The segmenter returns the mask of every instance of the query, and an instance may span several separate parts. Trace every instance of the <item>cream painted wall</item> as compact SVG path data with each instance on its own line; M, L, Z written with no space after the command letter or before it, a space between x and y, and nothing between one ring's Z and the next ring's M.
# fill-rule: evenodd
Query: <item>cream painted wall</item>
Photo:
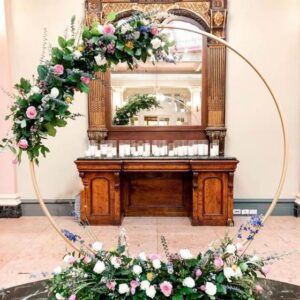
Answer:
M229 0L228 33L228 40L250 58L268 79L282 103L282 107L287 119L290 142L290 163L287 180L282 197L293 198L300 189L299 183L300 147L299 131L300 125L300 84L299 80L300 60L300 26L299 22L300 0ZM226 113L228 130L227 143L227 154L235 155L241 162L238 168L235 181L235 198L271 198L278 181L281 150L279 123L270 99L262 85L251 71L237 58L228 54L227 95ZM10 39L12 47L11 54L13 58L12 77L14 82L21 76L29 76L34 73L40 57L42 40L43 27L47 27L49 40L54 44L57 36L63 32L70 17L75 14L80 18L83 14L83 0L10 0L12 16ZM60 131L55 139L51 138L48 142L51 152L46 160L42 159L38 174L43 195L47 199L61 199L72 198L79 192L81 185L73 161L84 152L86 142L87 118L81 118ZM22 199L34 199L34 195L29 176L28 165L25 161L18 169L18 189ZM86 96L79 95L72 110L87 113Z

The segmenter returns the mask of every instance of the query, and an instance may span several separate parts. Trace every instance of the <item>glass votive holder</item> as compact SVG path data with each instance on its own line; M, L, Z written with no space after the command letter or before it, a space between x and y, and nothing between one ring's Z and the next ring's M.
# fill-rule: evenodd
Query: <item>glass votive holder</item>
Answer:
M159 142L159 146L160 156L167 156L168 154L168 148L167 141L163 140Z
M143 141L138 141L137 144L137 148L138 156L143 156L143 149L144 151Z
M188 141L184 140L182 142L183 156L188 156Z
M136 141L132 140L130 142L130 155L133 156L134 156L137 149L136 148Z
M173 143L169 143L168 146L168 156L172 157L175 156L175 144Z
M125 157L125 147L126 145L124 140L120 140L118 146L118 153L119 157Z
M188 156L193 156L194 154L194 140L190 140L188 141L187 152Z
M217 140L213 140L210 144L210 156L212 157L219 156L219 141Z
M158 142L158 140L154 140L153 139L151 149L153 157L154 156L160 156L159 140Z
M198 155L203 156L207 156L208 154L208 140L201 140L199 141L198 142Z
M106 157L107 155L108 144L107 140L103 140L100 142L100 146L101 156L102 156Z
M146 140L143 145L143 155L141 156L146 157L150 157L151 155L151 142L148 140Z

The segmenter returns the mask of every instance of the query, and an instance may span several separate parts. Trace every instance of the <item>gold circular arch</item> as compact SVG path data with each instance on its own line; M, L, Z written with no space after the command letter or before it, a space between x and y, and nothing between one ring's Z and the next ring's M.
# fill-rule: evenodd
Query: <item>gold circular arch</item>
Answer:
M263 76L258 70L242 53L229 44L229 43L218 37L205 31L199 29L197 30L187 29L174 26L160 25L159 24L159 28L164 29L177 30L181 30L190 32L202 35L214 40L224 45L231 50L246 62L255 72L264 84L272 98L274 104L280 120L281 129L283 138L283 155L280 178L277 188L272 201L262 221L264 224L272 213L279 199L285 180L287 171L288 159L288 143L286 131L286 127L284 117L278 101L273 92L270 86L266 80ZM38 200L43 211L50 223L57 232L67 243L70 246L75 250L79 252L82 250L65 237L60 228L54 219L51 215L45 204L40 191L35 172L34 163L30 160L30 169L33 186ZM252 241L246 242L246 244Z

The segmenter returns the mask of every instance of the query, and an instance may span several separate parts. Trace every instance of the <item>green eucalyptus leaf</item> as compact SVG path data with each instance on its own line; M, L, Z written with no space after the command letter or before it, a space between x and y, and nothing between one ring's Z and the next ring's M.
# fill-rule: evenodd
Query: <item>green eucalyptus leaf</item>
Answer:
M47 77L48 73L48 69L47 66L43 65L39 65L37 69L38 75L39 75L39 79L43 80Z
M53 136L53 138L56 134L56 130L52 124L51 123L47 123L44 125L47 130L48 135Z
M114 21L116 18L116 13L114 12L110 12L107 17L107 21L110 22Z
M67 42L63 37L59 36L58 39L58 43L61 48L63 48L67 47Z

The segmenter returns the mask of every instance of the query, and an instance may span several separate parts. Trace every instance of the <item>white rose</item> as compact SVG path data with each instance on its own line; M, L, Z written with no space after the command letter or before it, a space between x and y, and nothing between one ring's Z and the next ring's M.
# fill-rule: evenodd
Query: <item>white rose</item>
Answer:
M135 40L139 39L140 35L140 32L139 31L135 31L133 34L133 36Z
M225 267L223 271L224 272L224 276L226 277L229 282L231 282L231 277L234 277L235 275L235 273L233 269L229 267Z
M147 290L150 286L150 282L147 280L143 280L140 285L140 289L143 290Z
M153 38L155 39L151 40L151 44L153 49L158 49L161 45L162 42L161 41L159 38Z
M121 28L121 33L124 34L133 29L132 28L130 25L131 24L126 23L128 24L123 25Z
M150 286L150 287L146 289L146 295L152 299L155 297L156 291L154 286Z
M244 248L243 244L241 243L237 243L236 246L237 251L242 251Z
M121 294L125 294L129 292L129 290L130 290L128 285L124 283L122 284L120 284L118 290L119 293Z
M92 246L92 250L96 251L97 252L101 251L103 246L103 244L101 242L97 241L93 243Z
M251 257L249 261L255 263L255 262L259 262L260 261L260 257L256 255L255 255Z
M63 261L66 263L71 263L69 262L74 260L72 259L74 259L72 255L67 254L66 256L65 254Z
M234 254L236 252L236 248L235 245L231 244L229 244L226 248L226 252L230 254Z
M106 58L104 56L103 58L101 54L98 54L98 55L94 57L95 60L98 66L101 66L106 64L107 62Z
M143 19L142 22L144 25L149 25L149 20L145 19Z
M102 261L98 261L95 265L93 269L94 272L98 274L101 274L105 269L106 268L104 262Z
M62 270L61 266L58 266L54 268L53 273L56 275L60 274L62 271Z
M190 277L186 277L183 281L182 285L190 288L194 288L195 287L195 283L194 279Z
M184 259L192 259L193 257L193 256L190 251L189 249L181 249L179 252L180 256Z
M103 33L103 26L102 25L98 25L97 27L97 31L101 34Z
M79 50L75 50L73 53L73 57L76 59L79 59L82 55L82 54Z
M161 261L158 259L154 259L152 262L153 267L156 269L160 269L161 267Z
M36 93L37 94L41 92L40 88L37 86L33 86L31 89L31 93L34 94Z
M217 290L216 285L210 282L207 282L205 285L205 290L206 294L208 294L210 296L214 296L216 294Z
M55 296L57 300L64 300L65 298L60 294L58 293L57 292Z
M59 96L59 90L56 88L54 87L51 89L50 96L55 99L56 98Z
M139 255L140 260L145 261L147 261L147 254L146 256L145 252L141 252Z
M113 256L112 256L110 260L111 264L113 265L115 269L118 269L120 267L121 263L121 259L119 257Z
M138 265L134 265L133 268L133 273L137 275L141 274L142 272L142 267Z
M234 274L235 278L237 278L242 277L242 272L240 268L241 267L237 267L235 271L235 276Z

